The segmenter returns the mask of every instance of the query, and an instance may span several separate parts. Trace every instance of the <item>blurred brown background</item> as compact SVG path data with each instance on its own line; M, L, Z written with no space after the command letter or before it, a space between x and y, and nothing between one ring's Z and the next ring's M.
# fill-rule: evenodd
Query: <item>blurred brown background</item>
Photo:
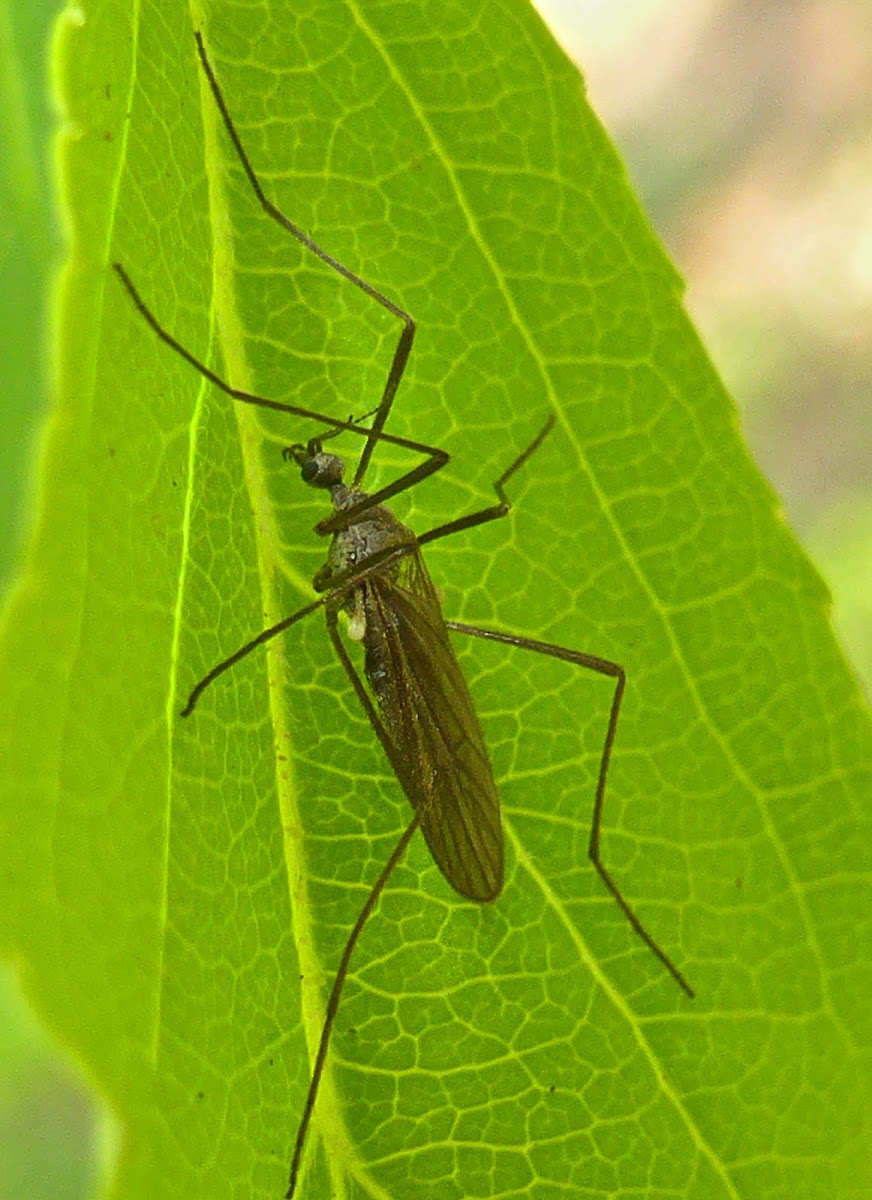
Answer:
M686 305L742 415L744 431L759 465L782 499L787 519L828 582L834 597L834 625L851 660L872 694L872 188L872 8L866 0L537 0L537 6L585 77L591 103L619 148L649 218L687 284Z

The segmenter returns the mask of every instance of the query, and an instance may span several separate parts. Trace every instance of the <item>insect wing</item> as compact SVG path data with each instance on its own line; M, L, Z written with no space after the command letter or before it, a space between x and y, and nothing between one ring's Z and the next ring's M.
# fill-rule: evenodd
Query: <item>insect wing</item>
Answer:
M503 886L503 842L498 794L475 708L443 620L439 600L418 550L402 558L395 579L375 574L364 583L366 622L366 673L377 700L394 753L393 766L414 807L421 811L421 825L432 855L450 884L464 897L481 902L496 899Z

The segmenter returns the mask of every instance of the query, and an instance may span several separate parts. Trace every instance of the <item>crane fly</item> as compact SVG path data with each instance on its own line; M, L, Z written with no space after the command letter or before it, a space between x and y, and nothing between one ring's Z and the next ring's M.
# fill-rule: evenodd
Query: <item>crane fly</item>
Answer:
M161 325L120 263L112 264L133 303L157 336L212 384L236 401L310 420L326 428L320 435L284 448L282 457L298 465L304 483L329 493L333 511L315 526L315 533L332 538L326 561L312 582L318 598L262 632L210 670L193 688L181 715L190 717L205 690L242 658L321 608L332 645L414 813L373 885L346 942L327 1005L305 1104L295 1138L286 1198L295 1196L306 1140L342 990L356 943L393 871L419 827L435 861L450 886L464 898L481 904L496 900L504 885L504 852L498 793L478 716L448 633L455 632L550 656L613 679L615 687L599 765L588 851L596 871L635 931L689 997L695 995L686 978L641 923L600 858L600 840L605 788L627 676L620 664L577 650L446 619L420 550L425 544L506 516L512 506L504 486L538 449L554 426L553 415L492 486L498 502L415 536L384 503L441 469L450 459L444 450L386 432L385 425L411 352L416 326L406 311L325 251L267 199L241 141L206 52L201 33L194 34L201 65L235 153L265 214L339 275L397 318L403 324L382 394L369 426L236 389L190 352ZM424 460L375 493L367 493L361 486L375 448L381 442L418 452ZM365 438L351 484L345 484L345 463L323 444L344 431ZM349 639L363 643L365 681L359 674L340 634L339 614L347 613Z

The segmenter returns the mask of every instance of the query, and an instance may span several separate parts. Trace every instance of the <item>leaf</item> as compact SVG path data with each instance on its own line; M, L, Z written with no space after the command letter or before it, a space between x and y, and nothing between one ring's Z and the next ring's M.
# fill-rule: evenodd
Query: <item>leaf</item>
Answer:
M609 143L584 103L579 79L526 6L505 0L476 8L330 3L275 13L225 3L196 18L266 193L334 255L415 313L419 337L391 419L392 431L449 448L450 468L397 502L397 514L421 530L491 502L491 483L553 410L559 427L512 485L512 517L432 546L427 558L450 616L584 649L624 663L629 677L605 812L605 858L645 923L691 977L699 998L688 1002L628 927L585 859L594 783L611 697L609 682L550 659L471 641L460 647L501 785L508 850L506 891L491 907L453 896L417 839L362 937L347 983L299 1194L427 1198L528 1196L859 1197L872 1183L861 1137L868 1016L869 717L827 627L827 599L740 442L734 414L680 307L680 285L640 213ZM57 66L80 137L64 144L64 181L74 240L62 287L60 398L43 465L42 509L29 564L7 614L2 669L11 719L4 749L3 946L27 963L32 1001L96 1079L126 1131L111 1193L117 1197L281 1196L327 990L351 923L410 813L314 617L215 684L186 723L176 716L193 682L259 629L305 603L325 546L310 533L323 508L281 460L280 445L318 432L232 404L150 334L108 268L118 258L169 330L239 386L345 417L376 404L397 334L396 321L292 242L256 207L199 76L188 10L169 5L131 30L120 4L60 37ZM407 460L385 448L368 485L396 477Z
M3 119L0 135L0 375L3 402L0 408L0 443L3 447L3 470L0 474L0 581L6 585L19 549L23 531L22 500L30 485L25 463L36 416L42 413L48 395L43 340L33 332L41 328L47 280L59 254L58 239L50 211L50 187L44 148L51 122L45 90L44 48L48 18L46 0L36 0L13 13L6 4L0 8L0 85L3 97Z

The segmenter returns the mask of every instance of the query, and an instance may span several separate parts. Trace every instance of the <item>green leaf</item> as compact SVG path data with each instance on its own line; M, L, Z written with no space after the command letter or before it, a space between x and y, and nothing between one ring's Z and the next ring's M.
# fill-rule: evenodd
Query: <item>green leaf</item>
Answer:
M686 999L627 925L585 858L594 787L611 697L610 682L561 662L468 639L460 648L501 785L508 851L506 892L483 908L453 895L417 838L362 937L349 975L308 1149L300 1197L764 1197L862 1196L872 1186L862 1127L869 1031L868 800L872 758L869 715L828 630L826 592L792 539L739 438L734 413L680 307L680 284L638 209L613 150L584 102L581 82L528 7L513 0L466 5L298 3L277 13L225 3L193 12L266 193L323 246L414 314L420 328L390 429L452 451L450 468L397 501L396 512L420 531L492 502L491 483L552 411L557 430L512 483L512 517L433 545L427 557L449 615L620 660L630 676L605 804L604 856L642 920L691 978L698 999ZM232 403L153 337L108 266L119 259L169 330L238 386L345 418L376 405L398 331L396 321L293 242L256 206L199 74L188 9L166 4L131 30L129 6L106 4L59 39L57 67L75 126L63 147L64 195L74 239L62 286L58 407L45 451L41 512L29 563L7 615L1 672L8 701L3 763L2 945L27 964L30 995L47 1022L86 1064L125 1129L112 1194L119 1197L280 1197L327 991L351 924L410 813L315 616L216 683L187 722L177 715L193 683L258 630L305 603L326 547L310 531L324 507L283 462L278 447L319 431ZM367 485L394 478L409 460L386 447Z
M34 0L18 7L0 1L0 103L4 117L0 126L0 395L0 444L3 448L3 469L0 473L0 588L6 589L24 534L23 510L29 497L28 457L34 422L47 404L48 382L42 332L47 279L59 255L58 236L52 217L48 162L43 150L55 115L49 112L44 63L46 31L58 8L48 0Z

